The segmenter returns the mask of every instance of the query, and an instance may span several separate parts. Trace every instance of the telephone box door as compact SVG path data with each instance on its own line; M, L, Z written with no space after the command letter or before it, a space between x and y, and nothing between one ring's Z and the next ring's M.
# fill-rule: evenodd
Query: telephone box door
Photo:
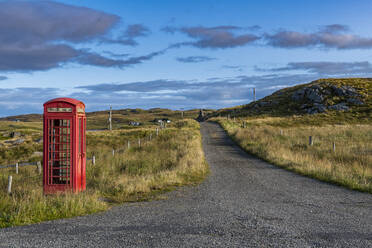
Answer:
M86 185L86 178L85 174L86 168L86 158L85 160L86 152L86 139L85 134L86 122L86 118L84 117L79 117L78 120L78 140L79 138L78 147L78 168L80 171L80 180L81 189L85 191Z
M71 127L72 119L66 118L62 119L48 119L47 123L48 137L48 148L47 152L48 162L47 166L48 180L47 185L54 185L59 188L70 187L72 171L71 170L72 161L71 152L71 133L72 135Z

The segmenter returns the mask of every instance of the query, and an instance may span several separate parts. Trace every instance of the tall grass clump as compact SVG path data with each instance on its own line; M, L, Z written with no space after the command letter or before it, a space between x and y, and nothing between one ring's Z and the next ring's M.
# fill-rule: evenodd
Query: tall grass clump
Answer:
M354 124L314 126L307 125L285 126L285 118L272 118L268 117L266 118L245 120L246 124L244 129L242 122L234 122L230 120L220 119L216 119L234 140L244 149L250 153L289 170L324 181L333 183L357 190L372 193L372 126ZM314 141L313 145L309 145L309 136L312 136ZM335 144L335 151L332 145Z

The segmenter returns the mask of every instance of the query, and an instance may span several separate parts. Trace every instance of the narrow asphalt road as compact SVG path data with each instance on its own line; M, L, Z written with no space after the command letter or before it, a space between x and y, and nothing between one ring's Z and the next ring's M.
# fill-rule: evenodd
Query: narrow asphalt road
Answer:
M288 172L246 154L230 140L219 126L213 123L202 123L203 144L206 158L211 168L211 174L206 181L197 187L185 187L169 194L167 200L129 204L115 207L106 212L82 217L46 222L34 225L4 229L0 229L0 247L211 247L372 247L372 195L351 191Z

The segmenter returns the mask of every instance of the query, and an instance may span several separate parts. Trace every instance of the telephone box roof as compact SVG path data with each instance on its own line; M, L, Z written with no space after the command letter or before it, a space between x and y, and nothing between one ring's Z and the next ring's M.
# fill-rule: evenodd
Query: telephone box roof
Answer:
M44 103L44 105L49 104L55 102L65 102L75 105L75 106L79 104L83 104L85 108L85 104L82 102L78 100L71 98L56 98L51 100L50 100Z

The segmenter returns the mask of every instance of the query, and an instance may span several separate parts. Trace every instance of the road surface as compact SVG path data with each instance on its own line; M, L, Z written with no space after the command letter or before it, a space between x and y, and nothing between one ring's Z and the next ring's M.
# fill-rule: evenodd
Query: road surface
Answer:
M197 187L185 187L168 194L167 200L128 204L117 206L106 212L82 217L46 222L34 225L4 229L0 229L0 247L164 247L372 247L372 195L352 191L308 178L280 169L247 154L234 144L217 124L204 122L201 128L206 158L211 168L211 173L207 180Z

